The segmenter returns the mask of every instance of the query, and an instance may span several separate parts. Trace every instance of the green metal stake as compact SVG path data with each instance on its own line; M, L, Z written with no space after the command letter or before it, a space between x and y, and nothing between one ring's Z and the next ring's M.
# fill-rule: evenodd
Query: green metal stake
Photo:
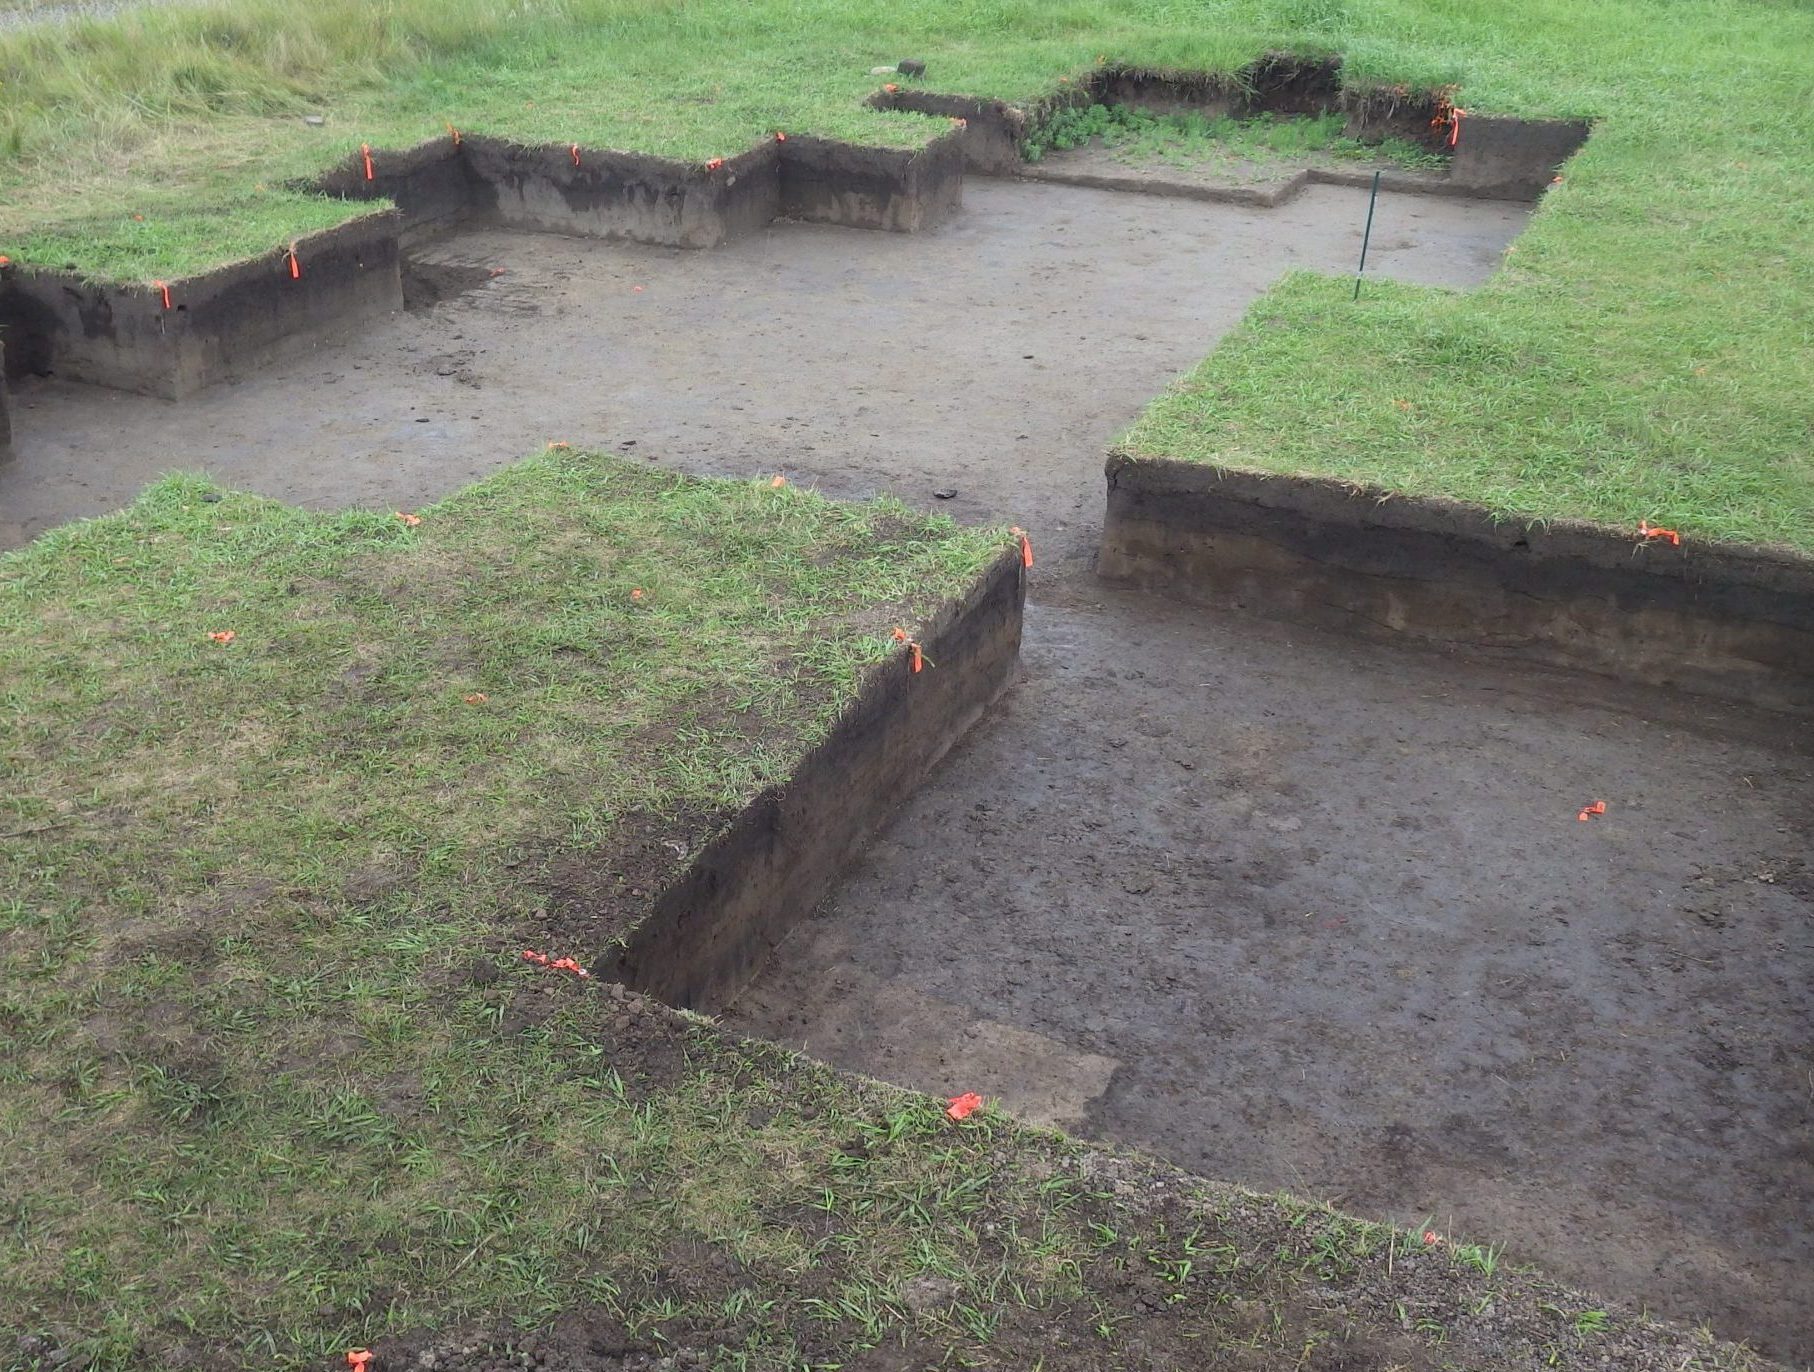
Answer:
M1358 301L1361 283L1361 277L1364 270L1370 235L1381 177L1381 171L1376 170L1373 178L1362 248L1354 286L1353 300Z

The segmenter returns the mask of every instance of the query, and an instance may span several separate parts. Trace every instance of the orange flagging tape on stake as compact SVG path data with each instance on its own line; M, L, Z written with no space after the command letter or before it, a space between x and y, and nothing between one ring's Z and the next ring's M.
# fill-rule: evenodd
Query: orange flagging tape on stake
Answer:
M914 674L919 674L923 669L925 662L921 645L909 636L903 628L897 627L891 632L895 641L902 644L908 649L910 670Z
M1666 539L1674 546L1681 546L1681 537L1678 531L1651 525L1646 521L1641 520L1638 530L1640 537L1646 540Z
M296 243L292 241L287 251L287 258L291 280L299 279L301 274L300 262L296 251Z
M370 181L375 180L375 175L370 144L361 144L361 154L365 180Z
M583 979L590 978L590 973L571 957L552 959L537 950L524 949L521 956L524 961L553 970L568 971Z
M981 1108L984 1103L983 1099L978 1093L970 1092L949 1098L945 1113L949 1119L961 1121Z
M1604 815L1607 810L1607 803L1602 800L1597 800L1579 811L1577 818L1579 822L1588 822L1591 817Z
M1466 111L1454 107L1451 111L1450 130L1448 145L1452 150L1457 147L1458 143L1461 120Z
M570 154L574 165L577 167L581 166L581 156L579 144L575 143L570 146Z
M166 283L162 281L155 281L151 283L161 294L162 307L166 312L172 308L170 291Z
M1029 537L1022 529L1015 527L1009 531L1019 540L1022 564L1026 568L1032 568L1034 564L1034 557Z

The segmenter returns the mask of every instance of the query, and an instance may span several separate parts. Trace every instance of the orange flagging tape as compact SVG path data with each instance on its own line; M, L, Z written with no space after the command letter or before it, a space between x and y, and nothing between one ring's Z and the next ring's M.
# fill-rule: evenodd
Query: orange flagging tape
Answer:
M581 156L579 144L575 143L570 146L570 153L573 163L576 167L581 166Z
M208 635L210 640L218 644L226 645L234 641L236 637L235 631L230 630L210 631Z
M451 137L452 142L455 147L461 146L462 140L462 136L459 130L449 121L446 126Z
M984 1103L983 1099L978 1093L970 1092L949 1098L945 1113L951 1119L961 1121L981 1108Z
M1466 111L1459 108L1453 108L1451 112L1450 130L1448 145L1452 150L1458 145L1459 133L1462 118Z
M646 592L641 588L633 588L630 593L630 597L633 602L640 602L645 598Z
M770 484L771 489L779 489L785 487L787 483L785 477L777 474L771 479Z
M367 1349L357 1349L346 1352L346 1360L349 1366L357 1372L368 1372L375 1360L375 1355Z
M422 523L422 518L418 515L411 513L399 511L394 511L394 517L408 527L416 527Z
M715 171L721 168L724 164L724 158L714 158L709 160L704 164L707 171Z
M784 131L780 131L778 130L775 135L776 142L783 142L787 141L787 136Z
M1026 568L1032 568L1034 564L1034 556L1029 537L1020 527L1013 527L1010 532L1019 540L1022 564Z
M572 446L571 443L564 441L552 441L547 444L547 449L551 451L570 450Z
M1432 1230L1425 1230L1422 1235L1422 1241L1427 1246L1439 1246L1441 1242L1441 1236Z
M302 273L296 250L296 243L292 241L287 251L287 258L291 280L299 279Z
M894 83L886 83L883 88L884 91L891 94L898 92L899 88L898 84Z
M10 265L11 261L10 257L2 254L0 254L0 267Z
M1640 537L1646 540L1666 539L1674 546L1681 546L1681 537L1678 531L1662 527L1649 525L1647 521L1641 520L1638 530Z
M1602 800L1597 800L1579 811L1577 818L1579 822L1588 822L1591 817L1604 815L1607 810L1607 803Z
M951 121L953 126L960 130L967 129L967 119L960 117L953 117Z
M525 949L521 954L523 961L554 970L568 971L583 979L590 977L590 973L571 957L552 959L545 954L532 949Z
M474 692L463 696L463 702L469 705L478 705L488 702L488 695L482 692Z
M155 281L151 284L160 291L162 304L162 308L166 311L171 310L171 297L169 289L166 283L162 281Z
M361 144L361 153L365 180L370 181L375 180L375 175L370 144Z
M921 645L910 637L903 628L897 626L891 633L895 641L904 645L908 648L910 671L915 674L920 673L925 665Z

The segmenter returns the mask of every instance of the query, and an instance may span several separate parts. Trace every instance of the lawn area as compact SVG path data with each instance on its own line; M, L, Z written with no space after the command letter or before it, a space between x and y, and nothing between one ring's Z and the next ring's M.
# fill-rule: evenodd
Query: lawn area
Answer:
M890 503L842 507L787 486L682 479L553 450L419 513L320 515L170 477L121 514L67 526L0 561L0 1063L0 1367L177 1368L343 1367L346 1350L374 1344L397 1372L446 1331L442 1369L497 1368L488 1350L614 1350L694 1368L1350 1366L1357 1351L1407 1367L1749 1369L1759 1363L1700 1334L1654 1327L1513 1269L1492 1249L1365 1224L1314 1206L1250 1196L980 1113L954 1123L937 1102L857 1080L519 955L549 925L552 874L576 864L610 872L626 835L658 818L696 839L797 762L894 639L1012 546L1001 531L965 531Z
M1133 429L1129 451L1343 479L1476 501L1515 517L1661 522L1693 536L1814 547L1814 394L1808 361L1814 314L1814 11L1782 0L1496 4L1478 0L1227 0L1182 9L1168 0L859 4L838 0L733 5L651 0L401 0L385 5L227 0L0 31L0 253L114 279L162 279L269 249L362 209L288 189L358 148L409 146L454 126L523 140L627 149L698 160L731 154L780 128L910 147L943 129L942 121L861 106L880 81L869 69L909 55L927 61L925 88L1036 103L1097 65L1230 73L1269 49L1343 54L1348 85L1450 86L1473 113L1595 118L1597 130L1492 283L1473 295L1374 283L1355 306L1342 282L1293 277L1257 304L1244 327Z

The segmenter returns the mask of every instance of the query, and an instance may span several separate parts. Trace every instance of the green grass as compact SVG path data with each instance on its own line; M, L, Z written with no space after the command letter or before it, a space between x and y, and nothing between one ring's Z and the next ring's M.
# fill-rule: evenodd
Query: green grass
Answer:
M1293 164L1311 160L1368 160L1412 170L1440 170L1449 160L1398 137L1367 144L1344 135L1345 117L1341 113L1284 118L1265 114L1249 118L1211 117L1198 113L1162 114L1123 105L1094 104L1058 110L1027 142L1023 150L1029 161L1040 161L1046 150L1063 151L1079 148L1094 140L1125 161L1164 162L1178 166L1234 166L1242 163Z

